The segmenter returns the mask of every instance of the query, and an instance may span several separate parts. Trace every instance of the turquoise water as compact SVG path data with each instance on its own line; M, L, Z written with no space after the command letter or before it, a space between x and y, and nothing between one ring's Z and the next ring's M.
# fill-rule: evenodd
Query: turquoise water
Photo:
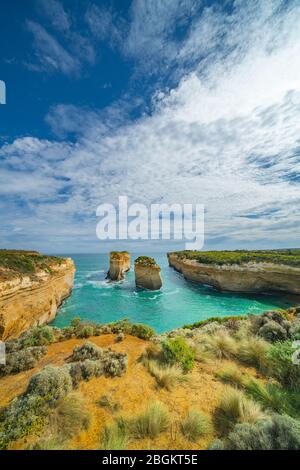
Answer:
M185 281L181 275L168 266L166 255L159 254L154 257L161 267L164 285L161 291L155 292L136 290L134 280L134 271L127 273L125 281L114 283L107 282L105 278L109 263L108 255L71 255L77 268L73 293L63 304L53 324L60 327L68 325L71 319L77 316L98 323L105 323L127 318L134 322L145 323L155 328L157 332L164 332L178 327L214 316L239 315L249 313L257 314L265 310L276 308L285 308L291 306L294 302L286 296L262 295L244 295L218 292L211 288Z

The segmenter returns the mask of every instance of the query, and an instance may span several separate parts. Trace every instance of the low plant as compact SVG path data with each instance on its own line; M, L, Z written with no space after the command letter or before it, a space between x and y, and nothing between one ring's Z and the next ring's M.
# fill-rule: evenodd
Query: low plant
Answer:
M128 434L127 426L120 420L109 426L105 426L102 433L101 440L101 450L123 450L127 448L129 439Z
M291 341L284 342L280 342L272 345L267 355L268 363L268 369L269 375L275 378L284 386L292 390L296 391L300 389L300 369L299 365L293 363L293 357L295 350Z
M130 334L133 336L135 336L141 339L148 340L152 337L155 333L154 329L147 325L141 324L133 324L131 328Z
M288 332L286 328L273 320L271 320L266 323L259 329L258 334L262 337L267 341L271 342L282 341L288 339Z
M180 426L183 434L188 440L196 442L199 438L212 432L212 424L210 419L205 415L197 410L190 410L182 421Z
M236 342L227 332L221 331L217 331L214 335L206 337L205 343L207 348L216 358L221 359L228 359L233 357L236 355L237 347Z
M95 344L91 342L87 342L82 345L77 345L74 349L72 354L70 358L70 361L74 362L79 361L83 361L87 359L95 360L100 359L103 355L103 349L99 347Z
M81 338L88 338L94 335L94 329L92 325L82 325L81 329L80 327L78 332L77 330L76 333L76 337Z
M161 365L152 360L147 362L147 367L150 373L156 380L157 384L161 387L171 391L177 383L184 381L187 378L183 375L182 370L179 366L175 365Z
M40 346L38 347L31 347L13 352L6 355L6 365L0 365L0 376L19 373L19 372L28 370L33 368L37 365L37 361L48 352L46 346Z
M144 413L131 420L130 425L130 431L135 438L139 438L141 439L147 437L151 438L155 438L161 433L167 429L170 421L169 414L166 408L163 404L159 402L155 402L147 407Z
M55 405L57 401L63 398L72 391L72 381L67 369L63 367L58 367L48 366L33 376L31 377L26 393L30 395L34 395L39 397L43 399L49 406Z
M22 336L20 342L22 348L38 346L43 346L48 345L55 341L55 336L53 330L50 326L39 326L31 329Z
M267 369L267 353L270 347L268 343L264 339L253 336L248 337L243 339L238 343L237 357L241 362L254 367L263 372Z
M185 339L179 336L178 337L172 338L162 343L162 347L164 360L168 363L173 365L176 364L180 364L184 372L188 372L193 368L194 364L195 355L191 348L187 343Z
M239 388L243 388L247 379L236 365L232 364L234 365L229 365L225 367L221 370L216 373L216 376L225 383L226 383Z
M110 395L104 395L97 401L97 405L101 407L105 408L113 412L119 411L121 408L121 406L119 402L114 400Z
M260 420L265 418L265 415L259 405L247 397L242 391L229 387L228 387L223 394L219 404L215 412L215 420L217 427L221 433L226 433L232 429L235 424L244 422L251 423L255 423Z
M224 443L224 449L229 450L300 450L300 422L287 416L273 415L271 419L252 424L247 423L237 424Z
M68 395L59 401L55 409L50 418L50 426L55 430L53 434L57 435L60 442L70 439L82 431L88 429L90 422L90 414L85 405L83 397L77 393L72 392Z

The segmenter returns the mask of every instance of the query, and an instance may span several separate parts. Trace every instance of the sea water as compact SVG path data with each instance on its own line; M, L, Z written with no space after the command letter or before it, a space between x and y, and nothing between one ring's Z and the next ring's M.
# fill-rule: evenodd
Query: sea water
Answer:
M73 317L78 317L98 323L107 323L126 318L133 322L138 322L150 325L158 332L163 332L211 317L222 317L230 315L257 314L269 309L287 308L295 303L290 297L282 295L256 295L219 292L208 286L203 286L185 280L182 275L168 266L167 256L162 254L155 255L151 254L162 268L163 286L160 291L136 290L133 267L125 276L125 281L111 282L105 279L109 264L109 255L82 254L84 255L67 255L72 257L76 265L76 271L74 287L72 294L62 305L53 324L59 327L67 326Z

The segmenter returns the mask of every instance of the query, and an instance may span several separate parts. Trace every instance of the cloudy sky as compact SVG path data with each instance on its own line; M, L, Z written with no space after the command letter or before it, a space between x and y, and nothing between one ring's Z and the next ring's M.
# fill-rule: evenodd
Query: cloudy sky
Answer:
M0 247L34 249L52 253L93 252L107 249L96 239L96 207L103 202L116 203L120 195L127 195L131 203L196 203L205 205L205 249L240 248L297 247L300 242L300 0L106 0L2 0L1 5L0 32L0 78L7 83L7 105L0 105ZM157 249L157 243L143 243L143 250Z

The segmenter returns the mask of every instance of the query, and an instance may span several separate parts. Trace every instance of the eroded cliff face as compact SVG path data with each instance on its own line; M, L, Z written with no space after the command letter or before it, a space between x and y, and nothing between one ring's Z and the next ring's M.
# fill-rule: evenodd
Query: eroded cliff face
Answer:
M128 272L130 269L130 254L127 252L114 252L110 253L110 265L109 270L107 274L107 278L113 281L119 281L124 279L124 273Z
M173 253L168 254L169 265L182 273L186 279L203 284L210 285L220 290L239 292L250 292L254 293L261 292L277 292L277 291L295 294L300 294L300 268L285 265L268 263L249 263L242 265L223 265L203 264L196 261L182 258Z
M75 268L73 261L69 258L61 260L59 263L52 262L51 267L51 271L40 270L32 274L20 274L18 275L2 271L0 274L0 340L7 340L18 336L29 328L35 326L45 324L50 322L55 318L57 311L63 300L69 296L73 287Z
M144 288L150 290L158 290L162 287L161 268L156 264L147 265L146 263L135 262L134 268L135 272L135 278L136 286L140 288Z

